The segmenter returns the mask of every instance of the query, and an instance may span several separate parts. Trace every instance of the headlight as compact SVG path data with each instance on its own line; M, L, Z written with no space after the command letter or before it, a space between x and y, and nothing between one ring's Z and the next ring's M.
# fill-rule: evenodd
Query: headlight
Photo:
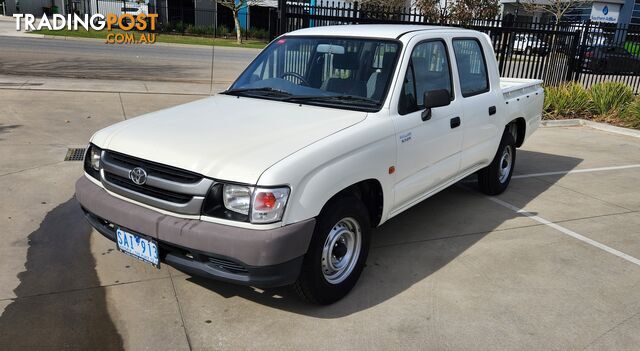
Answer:
M280 188L268 189L256 188L254 192L253 197L251 216L251 223L266 223L275 222L281 220L283 215L284 211L290 191L289 188Z
M84 162L84 169L86 173L95 178L99 180L100 161L102 150L94 145L90 144L85 155Z
M208 216L238 221L263 224L276 222L282 220L284 212L290 192L289 187L273 188L257 188L241 185L217 183L210 190L203 205L202 214Z
M93 146L90 151L90 165L94 170L99 171L100 167L101 154L101 150L97 147Z
M225 184L223 190L223 199L224 207L230 210L241 214L248 215L249 213L251 197L251 193L252 189L249 187L229 184Z

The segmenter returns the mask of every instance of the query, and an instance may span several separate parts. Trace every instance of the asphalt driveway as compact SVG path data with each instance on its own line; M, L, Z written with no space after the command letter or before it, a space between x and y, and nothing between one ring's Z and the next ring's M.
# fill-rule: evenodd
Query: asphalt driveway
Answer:
M68 147L83 146L95 130L125 118L200 98L188 95L69 92L0 89L0 226L4 229L0 249L0 340L3 349L307 349L369 350L406 349L594 349L634 350L640 343L640 207L640 139L580 127L540 129L517 155L516 174L508 191L495 199L480 194L471 180L463 181L375 229L371 253L361 280L351 294L333 306L319 307L303 304L287 288L266 291L191 278L165 265L159 270L118 253L113 244L89 228L73 195L73 183L82 173L81 162L63 162Z

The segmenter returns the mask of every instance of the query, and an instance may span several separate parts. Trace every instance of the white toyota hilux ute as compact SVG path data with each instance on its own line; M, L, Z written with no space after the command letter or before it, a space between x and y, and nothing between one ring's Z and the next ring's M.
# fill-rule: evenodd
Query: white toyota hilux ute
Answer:
M288 33L270 43L227 90L214 96L108 126L93 135L84 161L85 174L76 183L76 196L91 226L116 243L117 250L159 267L161 262L193 275L264 288L292 284L303 299L325 305L344 297L356 283L364 267L370 245L371 229L475 172L482 192L492 195L504 192L510 181L516 159L516 150L540 125L544 91L539 80L501 79L489 37L479 32L455 28L399 25L354 25L311 28Z

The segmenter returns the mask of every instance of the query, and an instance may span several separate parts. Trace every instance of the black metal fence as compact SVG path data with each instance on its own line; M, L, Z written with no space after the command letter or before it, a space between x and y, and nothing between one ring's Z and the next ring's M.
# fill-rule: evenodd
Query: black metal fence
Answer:
M631 85L636 93L640 93L640 27L631 25L588 22L563 22L559 23L539 22L535 23L514 21L513 17L500 20L472 20L464 22L444 22L425 17L417 8L400 8L365 6L361 5L357 2L350 3L327 1L318 1L314 4L279 0L279 34L302 28L331 25L381 23L443 25L461 27L477 30L488 34L492 41L501 76L506 77L543 79L547 85L555 85L568 81L577 81L588 87L593 84L604 81L619 81Z

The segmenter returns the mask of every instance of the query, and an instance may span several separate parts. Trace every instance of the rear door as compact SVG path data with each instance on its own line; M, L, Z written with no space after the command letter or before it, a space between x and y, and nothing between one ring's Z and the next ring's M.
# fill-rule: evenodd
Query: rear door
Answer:
M474 37L453 37L452 42L452 47L458 74L462 108L462 123L464 134L462 144L460 171L464 173L471 169L490 162L495 154L497 147L498 122L497 117L497 109L504 108L498 104L502 97L496 94L502 94L499 86L491 87L490 73L497 76L497 72L490 72L485 57L485 52L491 52L489 48L483 50L483 39Z
M416 38L417 43L410 50L409 62L400 77L403 77L397 114L392 117L396 128L397 156L395 196L395 209L400 210L420 200L456 175L459 169L462 132L459 126L459 116L461 112L459 101L455 99L454 89L448 45L444 40L438 39L421 40ZM443 88L450 92L451 102L448 106L433 108L430 119L423 120L422 113L424 109L424 92Z

